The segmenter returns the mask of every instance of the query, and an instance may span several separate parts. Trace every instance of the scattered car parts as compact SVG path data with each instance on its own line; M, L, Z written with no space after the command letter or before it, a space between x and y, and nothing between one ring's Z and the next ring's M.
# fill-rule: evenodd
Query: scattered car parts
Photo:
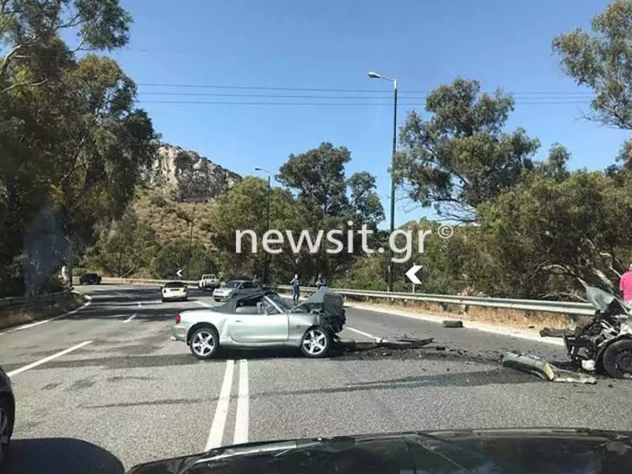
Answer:
M564 382L588 384L596 384L596 377L586 374L560 369L549 363L544 359L536 355L525 353L509 351L504 355L501 365L523 371L537 376L545 380L556 382Z
M614 378L625 378L632 379L632 327L629 310L621 300L612 294L598 288L585 285L587 299L596 309L595 313L586 324L577 326L574 330L546 328L539 332L542 337L563 337L568 354L572 361L585 370L604 372Z
M444 321L443 322L443 327L448 328L463 328L463 322L460 320L446 320Z

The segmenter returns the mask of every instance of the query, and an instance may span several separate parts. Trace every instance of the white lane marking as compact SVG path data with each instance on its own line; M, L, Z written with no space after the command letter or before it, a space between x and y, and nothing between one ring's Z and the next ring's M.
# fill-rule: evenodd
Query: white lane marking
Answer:
M347 329L370 339L373 339L375 342L379 342L383 340L383 338L377 337L365 332L352 328L348 326L345 326L345 329Z
M196 301L196 305L197 304L204 307L208 308L212 308L213 306L213 305L200 301Z
M248 376L248 361L242 358L239 365L239 378L238 395L236 415L236 419L233 444L242 444L248 442L249 416L249 399Z
M69 316L89 306L92 302L92 298L87 298L86 296L87 302L80 307L68 312L61 315L50 318L45 320L39 321L33 323L29 323L12 328L4 332L0 332L0 336L1 335L7 334L26 329L38 326L45 323Z
M139 301L137 305L140 309L142 307L142 303L140 302Z
M67 354L83 347L93 342L91 341L86 341L84 342L62 351L45 358L22 367L13 371L7 373L8 376L11 377L18 374L43 364Z
M494 326L490 324L481 323L474 321L463 320L463 327L466 329L471 329L494 334L515 338L564 347L565 343L562 339L547 337L540 337L538 333L527 332L523 330L506 327ZM358 304L348 304L348 308L357 309L363 311L375 312L392 316L396 316L420 320L433 323L442 324L443 320L449 319L449 316L444 317L422 314L414 314L399 310L382 308L374 306Z
M127 323L134 319L137 315L137 313L133 313L135 314L132 314L129 318L124 321L123 322L123 323Z
M228 360L226 363L226 368L223 382L220 393L214 418L210 430L208 439L206 444L205 451L222 446L222 444L224 431L229 407L230 395L232 388L232 384L234 368L234 360Z

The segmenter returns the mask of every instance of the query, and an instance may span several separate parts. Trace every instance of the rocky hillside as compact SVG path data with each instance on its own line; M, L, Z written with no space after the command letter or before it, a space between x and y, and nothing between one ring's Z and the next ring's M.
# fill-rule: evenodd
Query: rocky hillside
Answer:
M164 143L158 150L158 157L153 168L147 177L145 186L138 190L134 204L135 211L139 217L153 228L159 241L165 242L179 238L188 238L193 223L193 240L209 244L211 238L209 220L213 202L241 180L241 176L192 151Z
M241 180L241 176L212 162L211 160L201 156L198 153L168 144L163 144L158 148L157 159L148 177L148 187L153 190L162 192L168 199L180 202L212 202L218 197L227 192L233 185Z

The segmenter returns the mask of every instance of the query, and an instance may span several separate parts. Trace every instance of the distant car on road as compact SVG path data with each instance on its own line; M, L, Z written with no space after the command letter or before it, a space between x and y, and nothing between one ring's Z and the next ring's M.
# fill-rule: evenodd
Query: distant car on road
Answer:
M209 290L213 291L220 286L220 281L218 277L214 274L204 274L198 283L198 287L204 291Z
M11 385L10 379L0 366L0 468L2 463L6 458L15 421L15 400Z
M262 291L263 289L259 283L248 280L229 280L224 287L217 288L213 292L214 301L227 301L235 294L245 294Z
M180 281L172 281L165 283L161 290L163 302L170 301L187 301L188 297L188 288L187 283Z
M95 284L100 284L101 282L101 277L96 273L85 273L85 274L81 276L79 280L80 284L86 284L90 285Z
M326 288L322 288L296 307L288 300L281 297L275 292L263 290L231 298L226 304L208 309L186 310L177 315L172 329L173 339L187 343L193 355L199 359L210 359L215 355L219 346L243 348L272 347L297 347L307 357L314 358L323 357L328 353L335 335L343 329L346 319L342 296Z

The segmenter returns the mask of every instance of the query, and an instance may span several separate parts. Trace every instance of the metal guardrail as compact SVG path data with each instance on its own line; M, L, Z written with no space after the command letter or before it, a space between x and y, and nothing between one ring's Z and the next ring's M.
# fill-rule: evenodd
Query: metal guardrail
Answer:
M18 306L26 306L41 305L51 303L69 295L73 291L69 289L61 292L48 293L48 294L19 297L0 298L0 309Z
M462 296L398 292L389 292L370 290L361 290L338 288L330 288L343 296L413 301L419 301L451 305L476 306L523 311L544 312L573 315L591 315L595 313L595 309L589 303L542 300L512 299L484 297L478 296ZM159 285L172 280L131 279L109 278L103 278L102 283L144 284ZM291 285L278 285L273 288L286 291L291 290ZM301 292L312 293L318 289L312 287L301 287ZM188 280L184 282L197 287L197 281Z

